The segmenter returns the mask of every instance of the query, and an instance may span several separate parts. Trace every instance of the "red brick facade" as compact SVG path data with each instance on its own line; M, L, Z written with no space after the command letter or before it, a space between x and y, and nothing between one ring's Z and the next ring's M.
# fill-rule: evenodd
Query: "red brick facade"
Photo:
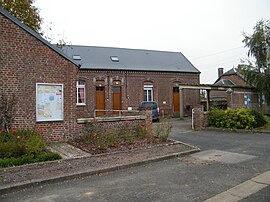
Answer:
M113 110L112 95L112 90L113 86L121 86L122 104L122 110L127 110L129 106L133 109L138 109L140 103L144 98L144 84L153 85L153 100L159 102L160 111L166 115L172 116L174 111L173 106L173 87L176 87L180 84L186 83L191 84L199 84L199 74L185 73L151 72L122 71L103 71L81 70L79 72L79 79L85 81L86 85L86 106L77 106L78 110L78 117L82 118L89 117L93 117L96 104L96 86L104 86L105 90L105 110ZM199 95L199 91L184 89L184 114L191 116L191 107L199 105L200 101Z
M1 10L0 17L0 78L0 94L7 96L15 95L16 102L15 119L12 128L19 129L39 130L47 141L65 141L79 134L79 126L77 123L77 118L86 118L93 117L96 106L96 87L103 86L105 90L105 110L113 110L113 86L121 86L121 108L125 110L131 107L137 110L140 102L144 100L144 85L153 85L153 100L158 102L162 114L171 116L174 112L173 89L175 86L177 89L179 84L199 84L199 73L161 72L139 71L131 71L81 70L61 52L23 25ZM37 121L36 114L37 100L36 83L53 84L59 84L63 85L63 121ZM199 91L189 90L184 89L183 96L184 110L184 114L191 116L191 107L199 105L200 101L199 95ZM85 80L86 98L86 106L81 106L76 105L77 97L76 81Z
M76 83L77 67L71 62L49 47L30 33L26 31L12 21L4 15L0 14L0 69L1 67L0 76L0 92L7 96L10 95L15 94L16 98L16 111L15 115L14 128L21 129L34 129L40 131L47 141L64 141L70 138L75 134L77 125L76 122ZM64 95L64 121L40 122L36 122L36 83L42 83L63 84Z
M216 83L222 79L225 80L230 80L235 85L231 87L232 91L231 93L224 91L211 91L210 96L212 101L215 102L215 100L227 100L227 106L233 108L243 108L248 107L256 109L258 109L258 94L256 90L250 87L240 75L236 71L238 70L233 70L236 72L233 74L225 74L220 76Z

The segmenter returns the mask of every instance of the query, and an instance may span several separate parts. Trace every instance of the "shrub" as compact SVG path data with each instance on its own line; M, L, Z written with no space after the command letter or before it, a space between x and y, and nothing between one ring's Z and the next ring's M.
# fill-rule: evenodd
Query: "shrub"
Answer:
M86 143L90 143L94 142L97 137L96 138L96 134L99 134L99 131L96 125L96 122L88 122L82 125L83 129L82 136L81 136L84 142Z
M136 125L131 121L127 120L118 125L118 128L115 128L111 131L104 130L100 126L98 127L95 121L87 123L82 126L82 135L78 137L86 144L91 144L96 147L100 149L105 149L109 147L119 145L123 143L133 144L136 140L141 139L146 139L150 140L154 137L152 131L152 127L148 127L145 123ZM163 127L158 131L157 137L162 141L166 141L168 137L171 127L163 123Z
M151 137L151 135L148 129L145 125L146 124L140 124L135 127L135 131L136 137L141 139L142 138Z
M235 109L228 108L227 110L215 109L210 110L209 114L208 115L209 124L210 126L227 128L234 129L250 129L255 128L263 124L263 126L266 122L262 114L253 110L247 109Z
M39 154L35 156L31 155L27 155L20 157L14 158L16 157L6 158L0 159L0 166L1 168L14 166L18 166L20 165L33 163L40 162L56 160L61 159L61 158L60 154L52 152L50 153L45 153Z
M225 127L225 121L224 123L225 117L226 115L224 110L216 109L218 108L214 108L210 110L208 114L208 118L209 124L210 126L221 127Z
M156 125L155 130L155 132L154 130L156 136L163 142L166 142L167 140L172 127L171 123L169 122L163 122L161 123Z
M1 94L0 97L0 129L6 131L4 132L9 132L11 129L13 120L14 120L15 107L16 103L15 97L14 93L12 96L8 96L7 94Z
M31 163L47 161L61 159L60 154L46 151L46 145L42 137L38 132L34 131L27 130L17 131L13 130L13 132L0 132L0 167L16 166Z
M255 128L264 126L267 122L267 121L263 115L263 114L255 110L251 110L251 113L255 118L256 123L254 127Z
M7 133L5 132L0 134L0 158L21 157L25 155L32 155L34 156L43 152L46 150L46 145L42 137L38 132L34 131L27 130L23 130L21 131L15 131Z

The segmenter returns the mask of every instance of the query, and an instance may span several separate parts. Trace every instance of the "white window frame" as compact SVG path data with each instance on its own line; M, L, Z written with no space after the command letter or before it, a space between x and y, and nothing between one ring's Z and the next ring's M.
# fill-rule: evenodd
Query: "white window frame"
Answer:
M146 100L145 100L145 96L144 98L144 101L149 101L153 101L154 100L153 97L153 85L144 85L144 91L148 91L147 92ZM149 92L151 95L151 100L147 99L149 98Z
M83 80L84 84L79 84L79 81L77 81L76 84L76 105L79 106L85 106L86 104L86 97L85 84L85 80L84 82ZM79 89L84 89L83 94L84 92L84 102L80 103L79 100Z

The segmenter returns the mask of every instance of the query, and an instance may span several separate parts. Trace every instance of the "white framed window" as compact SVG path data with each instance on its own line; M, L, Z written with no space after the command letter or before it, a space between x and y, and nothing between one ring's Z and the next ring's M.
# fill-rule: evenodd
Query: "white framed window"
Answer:
M144 101L153 101L153 85L144 85Z
M77 105L86 105L85 96L86 92L85 94L85 82L81 80L77 81L77 86L76 84L77 90Z

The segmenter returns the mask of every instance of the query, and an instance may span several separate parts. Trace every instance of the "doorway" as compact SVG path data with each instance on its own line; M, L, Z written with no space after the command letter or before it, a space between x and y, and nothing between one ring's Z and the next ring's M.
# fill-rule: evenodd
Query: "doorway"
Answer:
M177 87L173 87L173 101L174 109L174 113L180 113L180 99L179 88Z
M113 110L121 110L122 108L122 102L121 87L119 86L113 86ZM119 112L117 111L113 111L113 114L119 114Z
M96 87L96 109L99 110L105 110L105 88L103 87ZM96 114L96 116L104 115L105 113L105 111L97 111Z

